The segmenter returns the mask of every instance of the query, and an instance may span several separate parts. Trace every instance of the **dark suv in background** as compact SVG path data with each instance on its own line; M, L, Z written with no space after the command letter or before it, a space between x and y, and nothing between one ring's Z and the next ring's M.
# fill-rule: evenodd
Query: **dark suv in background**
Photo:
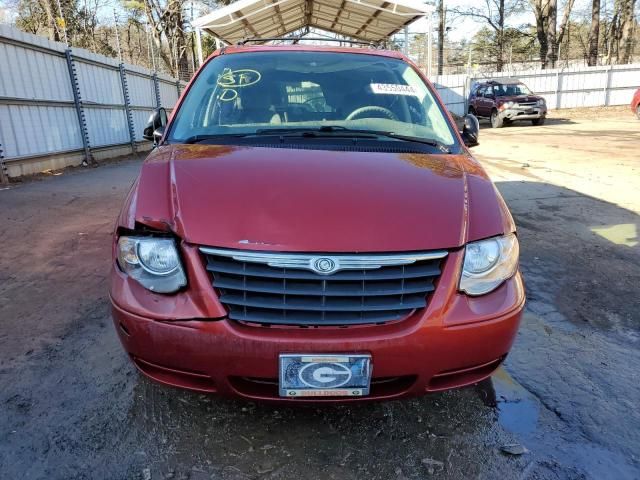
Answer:
M469 101L468 112L478 117L485 117L490 118L492 127L497 128L516 120L529 120L535 125L543 125L545 120L547 111L546 103L543 97L535 95L530 91L528 87L518 80L511 78L504 78L479 82L473 85Z

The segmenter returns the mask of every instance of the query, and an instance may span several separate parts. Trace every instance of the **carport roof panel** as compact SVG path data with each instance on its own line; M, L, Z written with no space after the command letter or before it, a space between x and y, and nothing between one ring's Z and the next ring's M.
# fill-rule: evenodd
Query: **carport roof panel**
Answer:
M313 27L338 34L367 41L378 42L394 34L406 26L431 12L433 7L416 0L240 0L197 19L193 23L194 27L207 31L224 41L231 44L247 38L268 38L284 36L303 27Z

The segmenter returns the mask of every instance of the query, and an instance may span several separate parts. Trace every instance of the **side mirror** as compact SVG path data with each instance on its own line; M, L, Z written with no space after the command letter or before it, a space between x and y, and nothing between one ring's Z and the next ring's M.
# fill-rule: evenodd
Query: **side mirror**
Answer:
M464 125L462 133L462 138L464 142L467 147L473 147L479 145L479 123L478 118L471 114L469 114L464 117Z
M143 138L153 141L157 145L164 134L164 130L168 122L167 114L165 108L161 107L152 111L143 132Z

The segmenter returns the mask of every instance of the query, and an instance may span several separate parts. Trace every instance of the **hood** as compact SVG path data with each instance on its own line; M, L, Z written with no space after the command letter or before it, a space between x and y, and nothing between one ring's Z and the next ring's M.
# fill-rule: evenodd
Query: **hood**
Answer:
M163 225L191 244L259 250L325 252L380 252L426 250L458 247L470 239L492 236L513 228L513 223L504 203L478 163L469 155L432 155L408 153L381 153L201 145L175 145L161 148L152 153L144 165L129 207L128 223L138 222L155 227Z
M514 95L510 96L501 96L496 99L502 103L510 101L521 103L536 102L542 98L541 96L531 95Z

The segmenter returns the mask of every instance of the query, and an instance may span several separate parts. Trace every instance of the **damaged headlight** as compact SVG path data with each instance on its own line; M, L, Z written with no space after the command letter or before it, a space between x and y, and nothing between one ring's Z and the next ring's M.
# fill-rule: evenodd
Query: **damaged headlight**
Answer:
M186 276L182 267L174 239L165 238L143 237L132 237L124 236L119 238L117 247L118 253L118 264L123 272L127 274L149 290L160 293L172 293L186 285Z
M464 262L461 274L459 289L470 295L480 295L489 293L515 274L518 268L519 246L515 233L503 236L469 243L465 246Z

